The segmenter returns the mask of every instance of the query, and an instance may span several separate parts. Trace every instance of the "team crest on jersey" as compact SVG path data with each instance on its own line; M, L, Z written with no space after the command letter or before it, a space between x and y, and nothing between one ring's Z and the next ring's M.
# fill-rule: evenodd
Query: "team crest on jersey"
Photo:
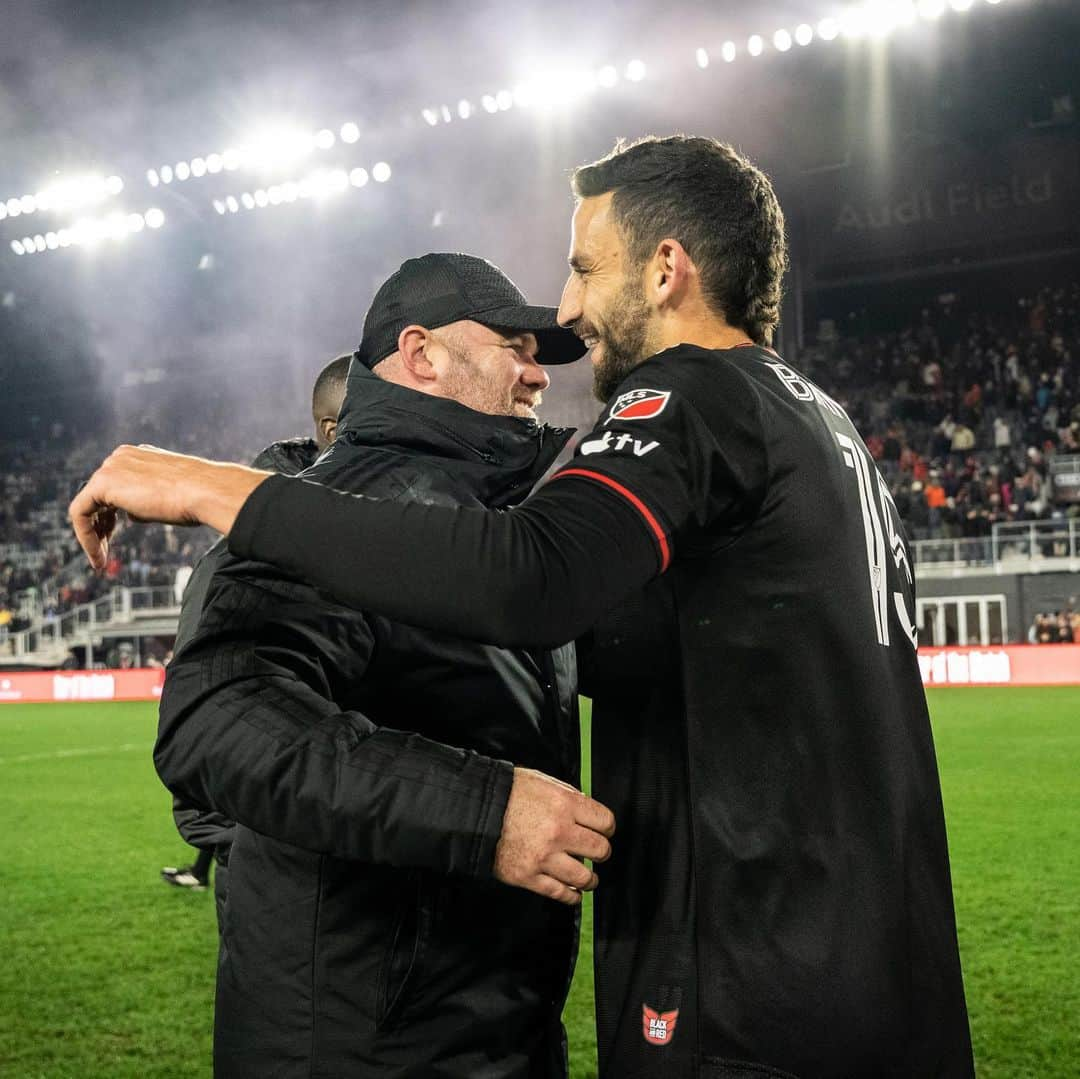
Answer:
M614 403L604 425L614 420L622 421L651 419L660 414L666 406L671 395L670 391L663 391L642 388L629 391L619 396Z
M652 1045L661 1046L669 1044L673 1037L679 1013L678 1009L661 1013L651 1008L646 1004L642 1004L643 1033L645 1040Z

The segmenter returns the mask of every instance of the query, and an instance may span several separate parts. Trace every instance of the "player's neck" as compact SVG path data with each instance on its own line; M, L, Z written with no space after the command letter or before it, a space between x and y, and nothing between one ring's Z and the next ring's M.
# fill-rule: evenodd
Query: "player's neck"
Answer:
M710 317L697 319L674 318L662 321L655 353L682 344L691 344L702 348L721 350L753 343L748 334L743 330L729 325L721 319Z

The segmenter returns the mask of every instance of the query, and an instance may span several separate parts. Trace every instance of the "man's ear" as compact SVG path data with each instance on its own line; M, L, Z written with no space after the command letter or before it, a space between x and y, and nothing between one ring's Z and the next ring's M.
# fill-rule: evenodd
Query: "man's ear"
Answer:
M653 256L647 265L645 282L646 294L658 307L668 305L677 306L686 295L696 270L681 243L671 238L665 238L658 244Z
M319 422L319 426L324 442L328 445L332 444L335 440L338 421L336 417L323 417Z
M437 374L433 361L428 355L429 348L438 347L430 330L418 325L409 325L402 330L398 339L398 349L403 365L413 378L422 382L436 380Z

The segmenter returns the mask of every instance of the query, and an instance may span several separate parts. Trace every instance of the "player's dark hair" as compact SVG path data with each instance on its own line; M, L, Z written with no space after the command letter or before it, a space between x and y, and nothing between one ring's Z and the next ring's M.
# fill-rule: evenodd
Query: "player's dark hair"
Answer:
M708 302L730 325L744 330L757 344L770 345L780 314L783 275L788 265L784 218L768 176L731 146L710 138L677 135L663 138L648 137L628 143L621 140L607 156L574 170L572 188L579 199L613 192L613 213L635 265L642 265L665 237L679 241L698 269Z
M338 357L325 366L316 379L312 393L312 405L313 411L319 411L319 401L342 393L346 382L349 366L352 360L352 354L346 354Z

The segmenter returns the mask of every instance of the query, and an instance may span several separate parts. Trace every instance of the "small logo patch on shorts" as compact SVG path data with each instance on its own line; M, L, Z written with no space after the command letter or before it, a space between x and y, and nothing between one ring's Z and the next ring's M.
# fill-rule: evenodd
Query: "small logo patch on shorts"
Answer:
M642 1004L643 1033L646 1041L652 1045L662 1046L670 1043L673 1037L679 1013L678 1009L661 1013L651 1008L646 1004Z

